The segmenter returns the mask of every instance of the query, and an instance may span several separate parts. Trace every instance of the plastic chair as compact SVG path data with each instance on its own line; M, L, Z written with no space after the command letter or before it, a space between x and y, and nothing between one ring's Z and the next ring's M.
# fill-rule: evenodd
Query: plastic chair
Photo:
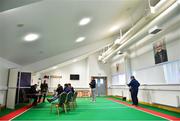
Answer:
M78 93L75 91L73 96L72 103L74 110L75 108L76 106L77 108L77 104L76 100Z
M74 93L70 92L67 94L66 105L69 109L72 109L73 96L73 94Z
M51 105L51 113L52 111L53 106L57 107L56 108L56 110L59 116L59 107L62 107L66 114L67 110L66 107L67 93L63 92L64 93L61 93L59 98L58 101L59 102L52 102Z

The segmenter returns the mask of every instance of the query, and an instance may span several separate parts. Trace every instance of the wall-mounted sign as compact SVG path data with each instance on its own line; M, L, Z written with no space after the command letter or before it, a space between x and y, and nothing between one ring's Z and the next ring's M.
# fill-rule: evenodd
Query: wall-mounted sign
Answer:
M50 75L50 78L62 78L62 76L54 75Z

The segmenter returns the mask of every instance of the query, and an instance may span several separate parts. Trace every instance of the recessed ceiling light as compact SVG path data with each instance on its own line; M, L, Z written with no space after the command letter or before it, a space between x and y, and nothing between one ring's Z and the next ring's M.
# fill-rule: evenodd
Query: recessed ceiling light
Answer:
M89 18L84 18L80 20L79 25L82 26L86 25L92 20Z
M77 62L77 59L74 59L73 62Z
M57 69L57 66L55 66L51 69Z
M37 34L31 33L27 35L24 37L24 40L29 42L30 41L34 41L38 39L39 37L39 35Z
M118 30L119 27L118 26L114 26L110 28L110 32L114 32L114 31Z
M77 39L76 40L77 43L81 42L85 40L85 37L80 37Z

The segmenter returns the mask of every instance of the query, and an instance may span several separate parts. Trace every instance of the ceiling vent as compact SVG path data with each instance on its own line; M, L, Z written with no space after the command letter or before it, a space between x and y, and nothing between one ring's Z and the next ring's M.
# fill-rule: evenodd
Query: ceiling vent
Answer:
M161 0L149 0L149 2L150 6L154 6L153 7L157 5L160 1Z
M163 30L157 26L155 26L149 30L149 34L156 34L160 32L161 31Z
M123 54L120 50L119 52L118 50L117 55L122 55Z

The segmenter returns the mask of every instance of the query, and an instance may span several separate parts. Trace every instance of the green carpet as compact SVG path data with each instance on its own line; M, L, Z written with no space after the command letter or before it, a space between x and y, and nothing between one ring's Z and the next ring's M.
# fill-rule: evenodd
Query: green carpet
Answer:
M180 113L170 111L163 109L162 109L155 107L150 106L142 104L140 104L138 105L144 108L145 108L159 112L169 115L174 116L178 118L180 118ZM112 96L109 97L119 100L123 101L122 100L122 99L118 97ZM125 101L130 104L133 102Z
M29 110L23 114L15 118L14 120L95 120L139 120L137 121L142 120L146 121L149 120L154 121L165 120L165 119L158 117L152 115L135 109L122 105L106 99L107 98L97 98L97 100L94 104L92 101L91 103L89 98L79 98L77 99L78 107L74 110L72 110L67 113L61 112L59 117L56 112L56 111L55 107L52 113L50 111L50 104L46 102L46 103L41 104L36 107L34 107Z

